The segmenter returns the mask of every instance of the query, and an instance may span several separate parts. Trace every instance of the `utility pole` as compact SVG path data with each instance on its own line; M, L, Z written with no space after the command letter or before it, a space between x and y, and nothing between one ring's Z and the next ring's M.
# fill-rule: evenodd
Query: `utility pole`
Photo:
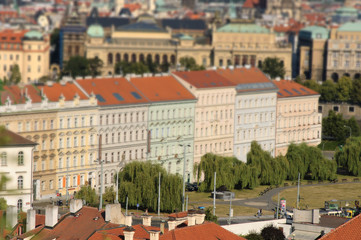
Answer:
M231 193L230 198L230 202L229 217L229 224L231 224L231 218L233 214L232 213L232 191Z
M187 194L186 203L186 211L188 211L188 207L189 197Z
M276 217L277 215L276 219L280 218L278 217L279 215L279 209L280 197L280 193L278 193L278 197L277 208L277 213Z
M183 146L183 155L184 159L183 164L183 183L182 200L182 212L184 211L185 207L185 180L186 164L186 148L187 146L190 147L190 145L186 145L185 143L183 144L179 144L179 146Z
M103 187L104 183L103 182L103 165L104 161L102 160L101 159L101 148L102 140L102 136L100 133L99 137L99 141L98 146L99 146L98 151L98 162L99 162L101 166L100 183L100 197L99 210L103 209L102 208L102 201Z
M299 205L300 195L299 197L300 193L300 172L298 175L298 181L297 196L297 209L299 209Z
M68 156L66 159L67 170L66 177L66 182L65 180L66 184L66 205L68 205L69 195L69 171L70 159ZM69 162L68 160L69 158Z
M116 196L115 203L119 203L118 197L119 193L119 176L120 166L123 165L123 159L122 162L118 165L119 169L117 169L116 182Z
M215 215L216 207L215 203L216 205L216 172L214 172L214 184L213 199L213 215Z
M128 197L127 195L126 202L126 214L125 214L127 217L128 213Z
M159 178L158 193L158 216L160 216L160 204L161 190L161 174L159 171Z

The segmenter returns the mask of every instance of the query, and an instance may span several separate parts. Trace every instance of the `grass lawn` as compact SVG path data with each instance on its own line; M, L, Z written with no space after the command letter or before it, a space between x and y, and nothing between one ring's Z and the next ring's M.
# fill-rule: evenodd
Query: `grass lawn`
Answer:
M316 186L302 187L301 185L300 192L300 198L301 196L300 207L305 208L311 209L324 207L324 201L328 201L333 199L340 200L349 200L350 206L354 206L354 200L361 200L361 183L354 183L350 184L345 184L322 186ZM284 197L287 201L287 207L295 207L296 205L297 188L292 189L286 189L280 193L280 198ZM277 201L277 195L273 197L273 201Z
M331 141L325 140L321 142L317 147L322 150L327 151L335 151L337 147L341 144L340 143L336 141Z

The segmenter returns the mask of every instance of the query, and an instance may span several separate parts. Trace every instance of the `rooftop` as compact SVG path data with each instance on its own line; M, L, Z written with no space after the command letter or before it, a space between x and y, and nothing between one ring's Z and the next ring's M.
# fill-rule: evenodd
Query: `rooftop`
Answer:
M211 88L224 87L235 86L235 84L215 71L213 70L205 70L201 71L190 71L176 72L172 73L179 77L193 86L197 88Z
M81 79L76 82L89 94L94 93L98 100L98 105L102 106L109 105L132 104L143 103L147 103L148 101L132 84L128 82L125 78L120 77L118 78L108 78L86 79Z
M361 30L361 22L359 21L357 22L349 22L344 24L338 28L338 32L360 32Z
M28 31L29 30L17 30L5 29L7 30L0 31L0 42L13 43L21 43L24 36Z
M0 128L0 144L3 149L3 147L12 146L23 146L27 145L32 146L37 144L15 133L4 128Z
M65 100L66 101L74 100L75 96L79 96L81 101L89 98L72 82L68 82L64 84L57 83L53 83L51 86L46 85L37 87L45 94L49 101L55 102L59 101L59 97L64 96Z
M244 33L266 33L270 33L269 29L266 28L258 25L256 24L252 24L234 23L229 23L217 29L217 32L225 32Z
M190 100L195 100L196 98L180 83L172 76L157 76L153 77L147 77L131 78L131 82L142 94L146 96L146 98L153 102L169 101Z
M359 240L361 235L361 214L343 224L327 234L320 238L320 240L338 240L342 239L353 240Z
M329 30L324 27L318 26L309 26L300 30L300 38L313 39L328 39L329 35Z
M277 92L277 97L279 98L296 97L303 96L320 95L317 92L293 81L286 80L282 80L278 81L274 80L273 82L279 89L278 94Z

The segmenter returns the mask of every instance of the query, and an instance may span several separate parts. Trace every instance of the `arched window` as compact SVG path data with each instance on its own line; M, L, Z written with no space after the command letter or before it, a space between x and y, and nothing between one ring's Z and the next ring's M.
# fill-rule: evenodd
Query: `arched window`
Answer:
M7 154L8 153L5 152L1 153L1 166L7 166Z
M21 150L18 154L18 165L24 165L24 154Z
M147 56L147 62L152 62L152 56L153 55L149 54Z
M108 53L108 65L114 64L113 63L113 54L112 53Z
M24 177L20 176L18 178L18 189L23 189L23 178Z
M139 61L144 63L145 62L144 55L145 54L140 54L139 57Z
M155 56L155 63L159 64L160 62L160 57L157 53Z
M124 61L127 62L129 61L129 57L127 53L125 53L124 56Z
M163 64L169 63L168 62L168 56L164 54L163 57L163 62L162 60Z
M117 53L116 56L116 63L120 62L121 61L121 57L119 53Z
M176 63L176 59L175 55L171 55L171 62L174 66Z
M338 73L336 73L334 72L331 76L331 77L334 82L338 82L339 77Z
M132 62L136 62L137 61L136 54L133 53L131 56L131 60Z
M17 208L18 214L21 210L22 211L23 202L22 199L19 199L17 202Z

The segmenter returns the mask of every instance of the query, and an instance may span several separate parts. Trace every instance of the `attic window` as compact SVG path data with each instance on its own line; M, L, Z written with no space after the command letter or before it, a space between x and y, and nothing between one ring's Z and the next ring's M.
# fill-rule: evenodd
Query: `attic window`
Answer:
M105 102L105 100L100 94L96 94L96 97L99 102Z
M291 89L298 94L301 94L297 89L293 88Z
M92 86L96 86L95 82L92 82Z
M137 99L142 99L142 97L136 92L131 92L131 93L133 96L134 97Z
M118 85L119 84L118 81L115 81L115 85Z
M294 94L286 89L283 90L290 95L292 95Z
M120 101L124 101L124 98L117 93L113 93L113 95L116 99Z

